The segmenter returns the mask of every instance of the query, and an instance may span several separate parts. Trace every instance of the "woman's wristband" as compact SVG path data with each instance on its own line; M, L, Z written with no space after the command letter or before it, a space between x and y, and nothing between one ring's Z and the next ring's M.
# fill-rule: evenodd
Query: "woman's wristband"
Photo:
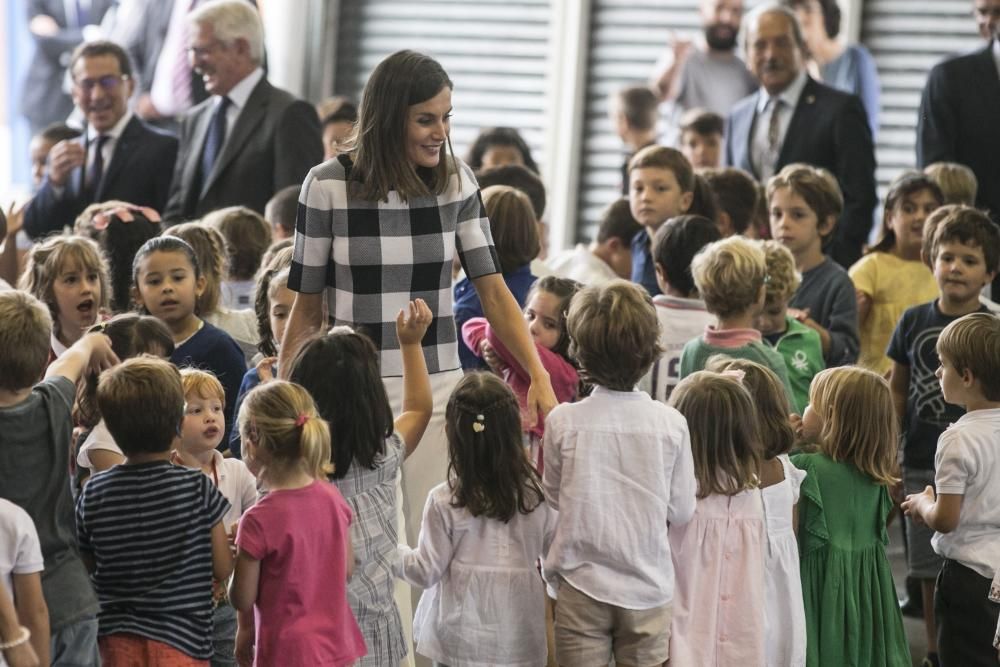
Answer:
M24 626L20 626L21 633L19 637L10 641L0 643L0 651L4 651L21 645L26 643L30 640L31 634L30 629Z

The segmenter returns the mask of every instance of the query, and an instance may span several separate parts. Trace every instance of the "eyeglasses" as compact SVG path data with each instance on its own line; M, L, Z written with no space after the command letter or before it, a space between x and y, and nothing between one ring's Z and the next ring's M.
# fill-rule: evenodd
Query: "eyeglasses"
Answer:
M105 92L114 92L125 80L129 79L129 75L108 75L97 79L84 79L75 81L75 85L81 89L85 93L89 94L93 92L94 88L98 86Z
M198 46L190 45L185 49L189 55L197 58L201 57L216 50L224 45L220 40L214 40L205 46Z

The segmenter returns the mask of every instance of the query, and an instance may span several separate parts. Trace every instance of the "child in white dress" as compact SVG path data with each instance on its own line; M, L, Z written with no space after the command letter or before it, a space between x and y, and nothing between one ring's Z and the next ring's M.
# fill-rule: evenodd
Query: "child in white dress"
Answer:
M765 558L765 665L781 665L787 667L803 667L806 659L806 638L805 617L799 566L799 553L795 530L795 507L798 501L801 483L807 474L793 465L787 456L796 438L789 419L790 407L781 381L773 371L753 361L718 357L709 361L708 368L713 371L742 373L741 382L753 396L763 445L760 484L763 501L767 539Z
M448 481L431 490L425 507L417 548L400 547L400 576L411 584L425 588L414 617L415 651L440 665L541 667L546 664L544 587L536 563L554 529L555 515L545 502L538 476L523 450L519 404L510 388L498 377L487 373L466 374L453 391L446 409L446 430L450 460Z

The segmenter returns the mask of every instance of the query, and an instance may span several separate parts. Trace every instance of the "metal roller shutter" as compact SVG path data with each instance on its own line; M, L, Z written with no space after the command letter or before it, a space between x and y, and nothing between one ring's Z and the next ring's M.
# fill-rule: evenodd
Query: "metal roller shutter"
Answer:
M608 98L611 93L627 85L645 83L665 48L671 31L694 39L701 30L697 0L593 0L591 19L590 50L588 59L584 127L579 193L577 240L586 240L594 237L601 210L620 195L622 149L608 115Z
M866 0L863 7L861 40L872 53L877 65L882 87L881 125L877 146L877 175L882 195L890 181L903 170L914 167L917 119L921 93L930 69L946 56L972 50L982 45L971 13L972 3L967 0L935 0L931 2L913 2L909 0Z
M452 141L456 153L461 157L482 127L509 126L519 129L531 148L536 162L543 163L545 156L544 136L551 12L549 0L352 0L341 0L335 85L336 93L358 99L369 74L385 56L407 47L437 58L454 82Z

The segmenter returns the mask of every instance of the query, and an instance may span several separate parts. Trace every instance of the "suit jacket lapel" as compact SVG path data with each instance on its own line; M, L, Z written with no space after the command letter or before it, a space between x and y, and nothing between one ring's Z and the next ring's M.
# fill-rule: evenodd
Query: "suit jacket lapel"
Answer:
M244 108L240 111L234 127L230 129L221 153L216 160L211 173L205 181L202 189L201 196L205 194L232 160L238 155L256 127L264 120L270 96L270 85L264 77L255 87L251 93Z
M981 51L978 59L979 67L976 75L979 80L975 83L983 96L980 103L983 109L1000 109L1000 78L993 55L993 43L992 41Z
M95 201L102 201L106 199L105 195L111 183L116 179L135 150L137 150L135 146L138 138L142 134L141 122L137 117L133 117L126 125L117 141L108 167L104 173L95 196Z
M802 134L801 127L808 127L813 113L816 108L816 83L811 77L807 77L806 83L803 88L795 108L788 127L783 139L777 163L775 167L775 174L788 163L788 152L791 148L792 143L789 139Z
M192 120L194 126L189 134L198 144L196 150L189 150L186 155L186 160L183 173L183 192L187 194L187 201L197 201L201 193L193 191L196 185L195 181L199 174L200 162L208 127L214 107L211 103L205 103ZM205 179L202 175L202 184ZM187 202L184 209L187 210Z

